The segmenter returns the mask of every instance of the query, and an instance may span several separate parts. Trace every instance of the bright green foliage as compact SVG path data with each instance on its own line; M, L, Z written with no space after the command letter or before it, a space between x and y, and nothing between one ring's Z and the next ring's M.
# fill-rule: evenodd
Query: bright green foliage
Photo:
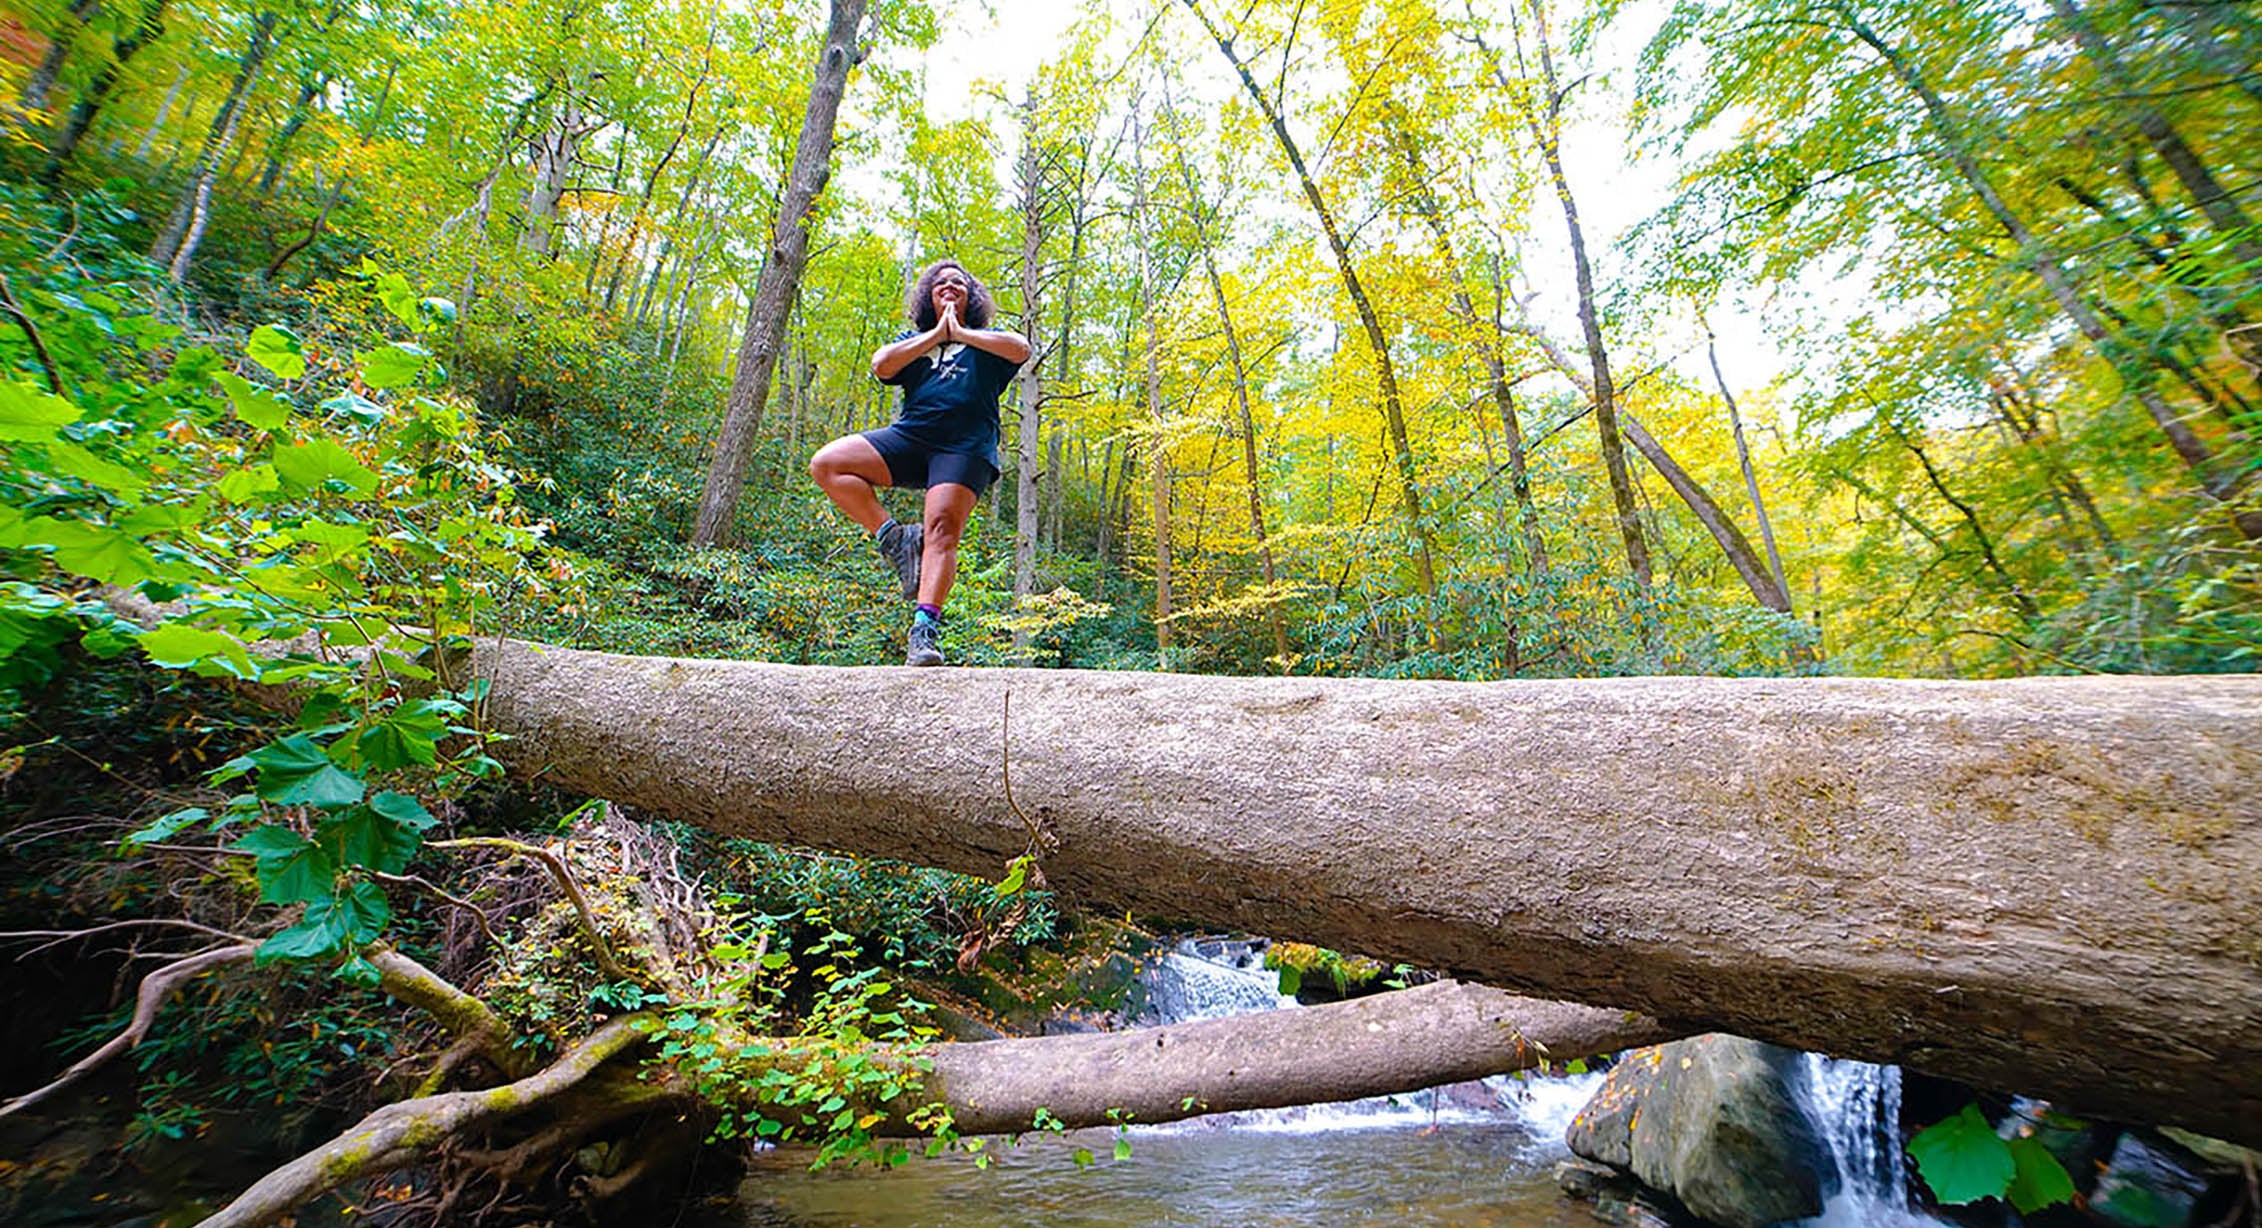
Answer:
M412 392L429 356L408 340L378 345L359 373L376 395L314 403L342 376L292 327L261 325L232 365L226 337L185 345L178 331L129 313L147 292L130 277L90 286L66 265L17 280L19 290L100 313L101 328L58 328L42 339L51 359L70 371L70 400L0 378L0 421L10 462L0 499L0 677L13 689L35 686L63 666L71 645L100 658L137 646L152 665L216 679L294 685L306 695L297 729L233 759L213 774L215 784L248 777L249 788L214 816L197 807L172 813L136 834L144 842L174 839L200 826L251 825L234 847L253 856L263 901L305 907L301 918L262 947L262 959L345 954L377 937L391 914L383 889L363 875L405 869L434 818L408 790L447 792L497 770L472 719L477 694L450 691L443 652L524 582L539 542L512 507L508 473L485 457L465 405ZM124 621L96 585L160 604L140 626ZM336 290L345 302L401 279L382 274ZM421 334L434 326L413 298L396 325ZM311 634L307 649L279 656L248 648ZM290 382L274 388L253 382L257 367Z
M1913 1135L1907 1149L1939 1203L1951 1205L1970 1203L1985 1198L2005 1198L2024 1214L2073 1198L2075 1187L2061 1164L2037 1139L2025 1138L2003 1139L1976 1104L1967 1104L1961 1112Z

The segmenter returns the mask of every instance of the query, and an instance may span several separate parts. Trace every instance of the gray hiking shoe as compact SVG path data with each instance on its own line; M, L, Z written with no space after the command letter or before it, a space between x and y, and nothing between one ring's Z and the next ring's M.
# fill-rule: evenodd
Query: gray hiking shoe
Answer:
M944 657L938 646L940 624L915 614L908 634L905 664L911 666L938 666L944 664Z
M892 522L881 530L876 539L881 554L898 576L905 600L917 599L923 544L923 525Z

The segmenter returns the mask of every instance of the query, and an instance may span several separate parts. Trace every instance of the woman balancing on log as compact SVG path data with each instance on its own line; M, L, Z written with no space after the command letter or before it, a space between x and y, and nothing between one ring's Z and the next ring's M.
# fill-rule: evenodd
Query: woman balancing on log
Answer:
M999 398L1032 350L1017 332L989 329L995 306L987 290L955 260L943 259L926 268L908 293L905 310L912 326L874 354L870 370L879 381L902 389L900 414L891 426L834 439L811 457L810 474L838 507L869 532L900 579L905 598L916 602L907 638L906 665L942 665L938 643L942 606L955 578L959 538L978 497L998 478ZM922 522L905 526L889 516L874 492L881 486L926 489Z

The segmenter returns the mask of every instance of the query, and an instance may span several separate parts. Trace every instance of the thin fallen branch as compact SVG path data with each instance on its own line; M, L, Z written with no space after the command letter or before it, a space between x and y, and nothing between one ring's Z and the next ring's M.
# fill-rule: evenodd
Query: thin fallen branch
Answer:
M633 979L628 971L615 959L598 926L591 908L564 861L554 853L539 846L500 837L468 837L428 843L427 848L489 847L536 859L544 865L573 904L595 950L597 961L610 980L617 981Z
M179 986L210 970L252 959L257 945L246 942L194 954L153 971L143 979L137 993L136 1009L127 1026L119 1034L46 1085L0 1104L0 1119L33 1107L71 1086L145 1038L161 1008Z
M25 333L36 356L45 370L52 393L58 396L65 395L65 386L62 377L35 324L17 302L5 274L0 274L0 310L4 310Z
M254 941L241 935L183 919L169 918L148 918L117 921L75 930L36 930L0 931L0 942L34 939L48 939L16 956L19 962L43 951L72 940L125 929L158 928L185 929L211 937L237 943Z
M366 1179L410 1163L443 1142L490 1120L519 1114L584 1081L610 1059L646 1040L649 1013L636 1013L609 1021L542 1071L501 1087L422 1097L383 1106L333 1140L268 1173L219 1212L201 1222L201 1228L245 1228L272 1223L303 1203L348 1183Z
M394 874L371 870L369 876L384 883L414 888L423 891L460 910L470 913L474 918L482 934L490 944L499 944L500 940L492 928L490 919L486 911L468 900L450 893L421 876Z

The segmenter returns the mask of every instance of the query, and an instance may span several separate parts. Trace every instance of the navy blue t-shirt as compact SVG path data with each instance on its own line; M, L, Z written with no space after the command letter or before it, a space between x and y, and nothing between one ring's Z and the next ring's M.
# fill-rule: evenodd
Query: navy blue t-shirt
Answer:
M1000 430L999 400L1021 365L962 343L947 343L911 361L892 377L882 382L902 388L902 405L895 427L913 440L937 451L984 456L994 468L1000 466L997 449ZM907 329L893 340L899 341L917 334Z

